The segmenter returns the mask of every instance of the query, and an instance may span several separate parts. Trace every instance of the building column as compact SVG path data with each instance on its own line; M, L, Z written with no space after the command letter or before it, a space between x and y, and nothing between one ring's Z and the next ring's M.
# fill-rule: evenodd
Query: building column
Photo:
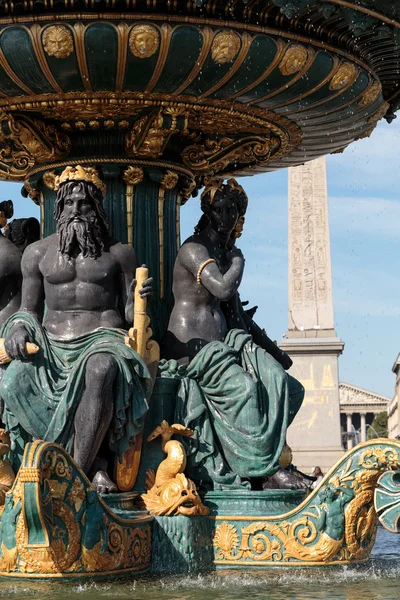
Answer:
M353 432L352 423L352 413L347 413L347 433L350 434ZM348 450L352 448L353 446L353 439L349 437L348 436L347 443L347 448Z
M367 438L366 423L366 413L362 413L360 414L361 420L361 442L365 442Z

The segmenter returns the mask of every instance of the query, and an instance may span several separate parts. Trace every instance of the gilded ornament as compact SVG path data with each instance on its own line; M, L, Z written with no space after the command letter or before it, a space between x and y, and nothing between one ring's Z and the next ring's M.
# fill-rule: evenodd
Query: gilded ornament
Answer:
M21 180L33 166L44 162L67 157L71 147L71 142L67 135L59 132L54 125L47 125L41 121L24 116L16 118L9 114L0 113L0 120L2 127L2 132L0 136L0 169L5 178Z
M118 127L122 129L125 129L129 127L129 122L126 120L120 120L118 123Z
M37 441L26 445L22 467L19 471L11 492L6 494L6 504L3 510L0 570L2 574L14 573L18 576L69 576L73 575L85 577L91 574L120 570L141 569L149 566L151 557L151 533L148 516L141 518L137 516L122 518L109 509L91 486L83 473L64 450L52 444ZM32 488L33 483L36 489L34 494L24 493ZM33 544L27 543L32 536L36 538Z
M330 83L329 89L333 91L337 91L342 89L352 83L356 80L358 74L358 70L356 66L352 63L348 62L343 62L333 77Z
M9 435L10 434L3 429L0 429L0 506L4 505L5 501L5 495L11 488L14 482L15 477L10 461L6 458L2 458L11 451L11 444Z
M60 59L70 56L74 49L73 40L71 32L68 28L62 25L55 25L46 28L43 34L43 45L46 52L49 56L53 56Z
M115 126L115 122L114 121L110 119L106 119L104 122L104 126L108 129L113 128Z
M293 75L301 70L305 66L308 57L308 53L306 47L299 44L295 44L288 47L279 66L280 71L282 75L287 76Z
M241 39L239 35L233 31L222 31L217 33L212 44L211 51L212 59L218 64L222 64L230 62L235 58L239 51L241 43Z
M379 81L375 81L372 85L363 95L359 103L360 108L365 108L373 104L377 100L379 96L382 92L382 87Z
M144 177L144 170L140 167L130 166L125 169L123 176L123 181L128 185L135 186L139 184L143 181Z
M159 32L154 26L146 24L134 26L129 35L129 47L133 55L139 58L147 58L155 54L159 46Z
M160 184L163 187L167 190L171 190L175 188L178 182L179 177L178 174L172 171L168 170L164 176Z
M148 443L161 435L163 451L167 454L167 458L161 462L156 472L151 469L147 472L146 483L147 493L141 496L150 514L159 515L183 515L187 516L206 515L210 512L208 508L204 506L198 494L195 484L184 476L184 471L186 464L186 453L183 446L180 442L171 439L174 434L185 436L192 436L194 432L180 424L169 425L165 420L152 433L148 438Z
M54 188L56 192L62 183L69 181L86 181L92 183L101 193L104 197L106 190L106 185L101 180L95 167L86 167L79 165L75 166L77 167L67 166L61 174L55 178L55 186Z
M242 138L233 138L225 137L219 140L211 139L206 139L204 144L200 145L194 145L186 147L182 154L184 164L190 168L194 173L202 173L224 171L229 171L229 168L237 169L239 165L244 165L248 166L260 162L264 163L273 158L280 148L280 139L271 134L263 136L257 135L249 135Z
M90 120L89 123L89 127L91 127L93 129L97 129L101 126L100 125L99 121L95 120Z
M390 106L389 103L385 101L382 104L376 112L368 119L368 123L371 124L371 123L375 123L385 116L388 111Z
M28 180L24 181L24 186L27 192L29 197L33 200L35 204L39 205L40 203L40 190L32 187Z
M56 175L54 171L47 171L42 175L43 182L46 186L48 189L55 190L55 183Z

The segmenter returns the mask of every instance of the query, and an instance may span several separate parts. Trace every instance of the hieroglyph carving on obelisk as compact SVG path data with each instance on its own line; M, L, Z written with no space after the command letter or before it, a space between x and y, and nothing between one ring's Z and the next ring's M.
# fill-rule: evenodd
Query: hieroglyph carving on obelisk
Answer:
M289 170L289 326L289 330L310 330L315 329L334 330L330 246L328 212L328 201L325 158L323 157Z

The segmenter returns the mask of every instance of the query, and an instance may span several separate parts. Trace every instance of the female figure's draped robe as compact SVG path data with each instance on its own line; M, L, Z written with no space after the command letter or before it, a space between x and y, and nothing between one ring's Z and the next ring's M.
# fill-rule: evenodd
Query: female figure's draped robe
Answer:
M224 342L209 342L192 360L188 365L178 366L177 362L170 360L161 366L162 376L180 378L176 403L175 420L196 431L194 437L181 439L188 453L187 467L189 476L207 487L241 487L249 485L248 478L272 476L279 468L279 460L286 438L286 431L300 407L304 396L304 388L297 380L290 376L272 356L253 342L251 335L241 330L233 329L227 335Z

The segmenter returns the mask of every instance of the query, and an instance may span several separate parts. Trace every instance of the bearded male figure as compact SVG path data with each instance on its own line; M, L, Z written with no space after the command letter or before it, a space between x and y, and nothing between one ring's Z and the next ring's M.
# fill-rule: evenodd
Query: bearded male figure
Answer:
M124 344L125 322L132 323L133 311L132 290L136 265L135 253L130 246L119 243L109 235L107 221L102 204L105 188L94 168L66 167L56 182L58 189L54 212L57 225L56 234L30 245L23 255L22 266L23 279L21 309L4 325L5 347L10 357L15 359L7 369L0 385L0 394L5 404L3 419L10 433L17 455L21 456L25 443L33 439L41 439L58 443L68 450L85 473L89 475L106 434L109 449L120 458L141 430L151 387L150 375L142 359L129 347ZM99 492L117 490L105 472L96 468L93 483ZM41 348L36 356L28 356L24 347L29 340ZM151 279L145 281L139 293L143 296L151 295Z

